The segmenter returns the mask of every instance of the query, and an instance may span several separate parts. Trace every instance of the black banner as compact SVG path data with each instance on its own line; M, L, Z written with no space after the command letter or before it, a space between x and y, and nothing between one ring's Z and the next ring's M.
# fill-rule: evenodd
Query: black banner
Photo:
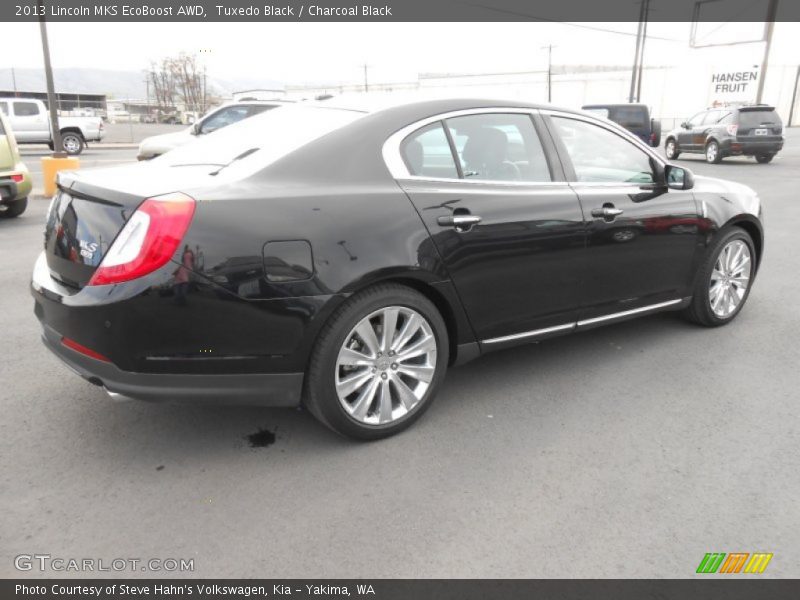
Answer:
M593 600L598 599L629 600L689 600L694 599L757 600L761 599L780 600L800 597L800 580L768 580L733 577L726 579L664 580L294 580L191 580L181 579L147 580L78 579L68 580L3 580L0 584L0 598L39 600L87 600L162 599L191 598L195 600L235 600L257 598L292 598L298 600L451 600L511 600L519 598L540 598L544 600Z
M50 22L145 22L168 21L220 22L285 21L336 22L348 21L389 22L474 22L557 21L586 22L639 21L640 12L639 3L631 0L309 0L277 0L273 2L256 0L3 0L0 4L0 21L35 21L42 15ZM785 0L773 5L778 8L772 19L769 10L772 0L649 0L649 21L690 21L729 22L800 21L800 1Z

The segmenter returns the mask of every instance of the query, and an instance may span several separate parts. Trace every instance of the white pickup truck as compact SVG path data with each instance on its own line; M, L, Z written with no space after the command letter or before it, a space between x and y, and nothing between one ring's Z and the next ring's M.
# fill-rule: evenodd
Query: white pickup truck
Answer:
M43 102L36 99L28 98L0 97L0 109L10 122L18 144L48 144L53 148L49 114ZM104 135L103 123L101 117L59 117L58 121L62 139L63 150L68 154L73 155L80 154L88 141L101 141Z

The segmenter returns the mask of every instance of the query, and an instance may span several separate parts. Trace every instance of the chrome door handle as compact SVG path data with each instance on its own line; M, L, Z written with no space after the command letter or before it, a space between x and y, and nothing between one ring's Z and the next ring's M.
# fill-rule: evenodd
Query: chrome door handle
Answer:
M479 223L482 221L482 217L475 215L465 215L455 214L457 215L438 216L437 223L441 226L450 226L458 228L466 228Z
M610 219L620 215L624 212L622 209L607 207L598 208L592 209L591 213L593 217L604 218Z

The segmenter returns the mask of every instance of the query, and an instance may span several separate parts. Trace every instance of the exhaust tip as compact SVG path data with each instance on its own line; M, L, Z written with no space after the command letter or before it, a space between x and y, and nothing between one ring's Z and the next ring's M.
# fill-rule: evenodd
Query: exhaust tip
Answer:
M124 402L131 401L132 399L119 393L114 392L103 386L104 390L111 400L118 402Z

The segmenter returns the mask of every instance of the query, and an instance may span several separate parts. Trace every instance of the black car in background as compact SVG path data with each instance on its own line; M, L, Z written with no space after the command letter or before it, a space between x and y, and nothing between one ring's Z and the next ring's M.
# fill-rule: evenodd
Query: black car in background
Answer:
M758 163L769 163L783 147L784 142L782 121L774 107L766 105L748 105L722 108L712 108L698 113L675 129L668 133L665 140L665 153L668 159L675 160L682 152L704 154L708 163L718 163L726 156L754 156Z
M629 103L625 104L595 104L582 106L582 110L610 120L630 131L645 143L653 147L658 147L661 142L661 122L651 117L649 108L646 104Z
M700 325L717 326L731 322L746 303L763 250L760 199L746 186L697 176L670 163L620 126L584 113L509 101L439 100L379 108L331 101L290 106L249 118L151 161L126 166L61 173L46 224L43 250L33 270L32 291L46 346L79 375L115 395L151 400L177 399L282 406L304 405L322 422L340 433L367 439L391 435L412 424L432 402L449 368L491 351L662 311L679 310Z

